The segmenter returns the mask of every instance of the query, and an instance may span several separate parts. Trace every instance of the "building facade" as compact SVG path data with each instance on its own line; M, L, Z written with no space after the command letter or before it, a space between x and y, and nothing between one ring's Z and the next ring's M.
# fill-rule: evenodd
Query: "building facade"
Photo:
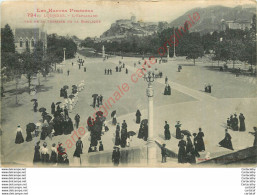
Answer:
M40 28L17 28L14 30L14 34L15 48L18 53L21 53L27 51L32 52L35 47L35 45L38 43L36 42L42 41L43 45L43 49L46 50L47 46L47 35L46 31L42 31L44 30Z

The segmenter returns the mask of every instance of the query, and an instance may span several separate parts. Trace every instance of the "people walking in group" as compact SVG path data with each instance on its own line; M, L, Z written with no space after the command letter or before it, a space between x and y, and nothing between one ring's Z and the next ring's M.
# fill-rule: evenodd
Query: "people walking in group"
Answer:
M165 121L164 132L165 141L166 140L170 140L171 137L168 123L166 122L168 121Z

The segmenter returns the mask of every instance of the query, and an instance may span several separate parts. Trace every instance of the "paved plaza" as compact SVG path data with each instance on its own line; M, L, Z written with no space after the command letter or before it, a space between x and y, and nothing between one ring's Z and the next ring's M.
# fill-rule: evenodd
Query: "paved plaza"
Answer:
M195 67L191 61L179 58L162 64L157 63L151 66L163 72L163 78L157 78L154 82L154 130L156 140L161 143L166 143L166 147L176 153L178 152L178 141L175 137L175 127L176 121L180 121L182 125L181 129L186 129L193 133L197 133L200 126L205 134L204 139L206 151L200 153L199 162L208 154L211 158L233 152L227 149L219 147L218 144L225 136L226 121L230 114L243 113L245 117L246 132L229 131L235 151L249 147L253 145L254 136L248 133L256 125L257 111L257 97L256 78L243 76L237 77L231 73L212 71L206 68L212 62L197 62ZM116 127L111 124L111 114L112 110L117 110L117 120L121 124L125 119L128 125L128 131L138 132L140 126L134 122L136 110L140 109L143 119L147 119L148 100L146 94L147 82L141 77L135 84L130 77L139 69L141 65L133 66L141 58L113 57L105 61L100 58L86 58L78 53L75 59L66 60L65 65L57 65L63 70L63 74L54 72L45 78L40 78L40 91L34 96L22 91L27 85L26 79L22 78L19 85L20 91L18 95L19 105L15 106L15 83L7 83L5 96L2 100L2 156L3 163L12 164L26 164L32 166L35 144L39 138L34 138L33 141L15 145L15 140L17 124L21 124L24 140L26 136L26 124L31 122L36 123L41 119L41 112L33 112L32 98L38 98L39 107L45 107L50 112L52 102L64 101L60 96L60 89L65 85L69 86L69 93L71 93L71 86L80 83L83 79L85 83L85 89L79 93L78 103L69 115L73 121L76 114L81 115L80 126L86 128L86 133L82 138L84 146L83 153L87 153L90 144L86 121L88 117L93 115L96 111L92 106L92 94L99 94L103 95L103 101L107 101L124 83L128 83L129 89L125 94L108 109L107 123L110 130L101 137L105 151L111 151L114 145ZM78 165L73 159L73 154L75 150L75 142L72 148L68 149L65 144L66 140L70 139L71 135L62 135L51 138L46 137L46 141L49 147L54 143L61 142L66 147L70 165ZM164 121L167 121L170 126L171 140L164 140ZM132 139L131 146L139 146L146 145L146 141L139 139L136 134ZM171 96L163 96L166 76L171 87ZM121 72L115 72L115 67L119 64L119 60L123 62L128 70L128 75L123 68ZM213 85L211 94L204 93L204 83L209 83ZM76 61L78 56L86 61L80 70ZM104 75L104 68L112 70L112 75ZM168 164L176 166L176 160L168 159ZM158 164L161 160L160 152L158 148ZM178 65L182 65L182 72L177 71ZM31 84L37 84L38 80L34 79ZM84 67L88 69L84 73ZM67 70L71 72L67 76Z

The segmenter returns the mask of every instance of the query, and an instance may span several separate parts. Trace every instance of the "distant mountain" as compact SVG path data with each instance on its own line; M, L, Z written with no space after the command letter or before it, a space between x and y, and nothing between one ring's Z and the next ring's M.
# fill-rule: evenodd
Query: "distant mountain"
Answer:
M188 15L192 15L190 16L193 17L193 13L198 12L200 16L200 20L195 24L191 27L190 31L193 32L199 32L202 34L209 32L212 32L216 30L220 30L221 25L221 21L222 19L226 21L246 21L250 22L254 13L256 13L256 8L252 6L238 6L233 8L221 6L210 6L206 8L195 8L186 12L186 13L174 20L169 24L172 28L174 26L176 27L183 26L186 20L189 20Z
M221 6L210 6L206 8L195 8L186 12L186 13L176 19L170 23L166 22L146 22L136 21L135 15L128 19L118 20L114 23L111 26L108 30L103 33L100 37L101 40L114 40L121 39L125 38L130 35L143 36L151 35L166 28L175 26L176 27L184 26L185 21L189 20L188 15L193 17L193 13L198 12L200 16L200 20L197 21L190 29L191 32L199 32L202 34L209 32L213 32L213 31L221 29L221 21L248 21L248 27L254 13L256 13L256 8L252 6L248 6L238 6L233 8Z

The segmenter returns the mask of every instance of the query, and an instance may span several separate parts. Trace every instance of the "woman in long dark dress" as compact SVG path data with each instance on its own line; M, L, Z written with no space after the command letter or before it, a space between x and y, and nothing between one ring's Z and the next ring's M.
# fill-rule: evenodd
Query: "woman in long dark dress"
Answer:
M185 150L186 145L186 141L183 140L183 136L179 142L178 147L179 147L178 156L178 163L186 163L186 148Z
M47 126L42 126L42 129L40 138L41 140L45 140L45 139L47 136L47 130L48 132Z
M205 151L205 146L203 138L204 137L204 133L203 133L201 128L199 128L199 132L197 136L198 150L199 152L204 151Z
M54 102L52 102L51 107L51 114L54 115L55 113L55 106Z
M112 122L113 125L116 125L117 124L116 113L113 117Z
M83 148L83 144L80 137L79 137L77 142L76 143L76 147L75 151L73 155L75 157L79 157L80 159L80 154L81 156Z
M127 134L126 129L123 128L121 131L121 139L120 144L122 148L125 148L126 146Z
M169 124L168 126L167 121L165 121L164 132L165 140L170 140L171 136L170 135Z
M99 151L104 151L104 147L103 146L102 141L100 141L99 146Z
M200 157L200 154L198 152L198 147L197 134L195 133L193 133L194 139L193 141L194 145L195 155L196 157Z
M143 136L144 141L147 141L148 137L148 125L147 124L143 125L144 138Z
M138 138L141 139L144 137L143 125L141 123L138 134Z
M139 124L140 124L141 120L141 111L140 113L139 108L136 113L136 123Z
M239 116L240 126L239 131L245 131L246 130L245 127L245 118L243 114L241 112Z
M182 135L181 137L181 128L180 130L181 125L179 121L178 121L176 125L175 124L176 130L176 137L177 139L181 139Z
M238 119L236 114L234 114L234 120L233 118L234 124L234 130L237 131L239 130L238 125Z
M20 125L16 126L18 127L16 131L17 131L15 142L17 144L19 144L24 142L24 139L22 133L22 128L21 130Z
M116 129L115 141L115 145L117 146L121 144L120 133L120 127L118 122Z
M40 142L39 140L36 144L35 148L33 149L35 150L34 154L33 163L37 163L41 162L40 153L40 144L39 146Z
M231 139L232 139L230 135L231 134L229 134L227 129L225 129L225 138L221 141L219 143L220 146L231 150L235 150L233 148Z
M57 164L57 150L55 146L56 146L56 144L52 144L51 152L50 161L50 162L55 164L56 162Z
M32 141L32 137L31 130L27 125L26 131L27 137L26 135L26 140L27 142Z
M193 145L190 137L188 134L187 138L186 149L186 153L190 153L192 151Z

